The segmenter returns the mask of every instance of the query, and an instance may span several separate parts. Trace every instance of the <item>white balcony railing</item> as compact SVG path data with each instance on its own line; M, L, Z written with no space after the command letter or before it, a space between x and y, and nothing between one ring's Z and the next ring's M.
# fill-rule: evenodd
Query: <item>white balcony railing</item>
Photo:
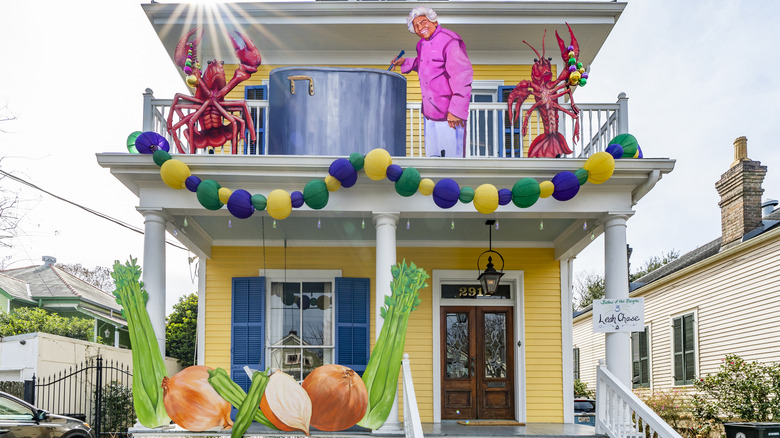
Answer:
M507 103L471 103L466 133L467 137L466 157L486 157L511 158L524 157L532 140L545 131L538 111L534 111L529 118L528 131L524 137L520 135L521 118L516 123L509 124ZM618 134L628 132L627 98L621 93L616 103L604 104L579 104L580 137L576 145L572 140L576 121L562 112L558 112L560 130L573 153L566 157L587 157L606 148L609 140ZM167 128L167 119L173 99L155 99L151 91L147 89L144 101L143 130L159 132L171 142L171 153L178 153ZM239 145L237 153L243 155L267 155L268 128L268 105L268 100L248 100L248 104L256 131L257 141ZM424 125L420 102L409 102L407 106L407 156L424 157ZM178 134L186 153L189 148L181 127ZM524 104L522 108L522 115L526 113L532 104ZM197 153L209 153L198 149Z
M424 438L423 430L416 399L408 354L404 352L402 362L402 384L403 404L404 434L406 438Z
M628 388L617 380L615 376L609 371L601 359L597 372L596 403L596 434L607 435L611 438L644 438L648 437L669 438L682 438L679 434L644 403Z

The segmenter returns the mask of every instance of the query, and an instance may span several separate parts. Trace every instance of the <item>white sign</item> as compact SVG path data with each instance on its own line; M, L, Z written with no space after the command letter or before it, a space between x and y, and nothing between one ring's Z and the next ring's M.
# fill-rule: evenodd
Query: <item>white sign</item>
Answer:
M604 332L608 333L617 332L639 332L644 331L644 298L629 298L625 299L607 299L595 300L593 303L593 328L594 332Z

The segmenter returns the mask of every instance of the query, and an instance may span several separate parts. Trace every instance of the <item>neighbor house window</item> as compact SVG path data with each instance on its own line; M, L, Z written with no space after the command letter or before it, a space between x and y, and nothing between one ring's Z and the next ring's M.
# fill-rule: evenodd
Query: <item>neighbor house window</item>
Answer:
M685 385L692 384L695 377L696 366L695 361L695 319L693 313L683 315L673 318L673 337L674 359L674 379L675 385Z
M580 377L580 352L579 348L575 347L573 350L573 365L574 379L579 381Z
M650 364L649 357L649 337L648 328L646 325L644 331L631 333L632 372L632 380L633 388L650 387L650 377L649 368Z
M279 369L301 381L315 368L324 364L333 363L333 286L331 282L318 282L271 282L271 290L269 302L269 350L269 364L272 369Z

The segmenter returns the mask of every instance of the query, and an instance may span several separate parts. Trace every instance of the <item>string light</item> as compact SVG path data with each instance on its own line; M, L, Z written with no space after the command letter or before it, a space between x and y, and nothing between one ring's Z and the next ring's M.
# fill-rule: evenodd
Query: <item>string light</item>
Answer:
M272 225L273 229L276 229L277 227L277 223L275 219L274 220Z
M188 226L188 222L186 216L184 219L183 226L186 227Z
M595 233L591 233L591 237L590 238L592 242L595 238Z
M410 221L409 219L407 220L406 229L409 230L410 228Z
M586 231L587 231L588 227L587 225L587 221L584 221L583 226L583 230Z
M361 225L361 229L365 229L365 219L362 219Z
M541 230L545 229L544 228L543 220L540 220L540 224L539 229Z
M499 222L500 221L496 220L495 227L496 230L500 229L499 228Z
M321 221L319 218L317 224L317 229L320 229L321 227Z
M228 224L228 228L232 228L232 220L229 219Z
M455 228L454 218L453 220L452 218L451 225L451 230L454 230Z
M173 233L174 237L177 236L178 233L176 228L175 230L174 228Z

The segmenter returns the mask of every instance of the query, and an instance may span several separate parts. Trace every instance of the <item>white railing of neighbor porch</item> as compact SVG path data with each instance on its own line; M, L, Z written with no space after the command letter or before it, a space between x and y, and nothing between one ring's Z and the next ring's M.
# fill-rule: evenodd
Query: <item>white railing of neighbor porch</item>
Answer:
M409 359L409 355L404 352L402 362L402 382L404 430L406 438L424 438L421 421L418 408L413 384Z
M467 140L466 157L522 158L533 139L545 132L538 110L529 115L528 132L524 137L520 133L522 118L514 123L509 123L506 103L470 103L470 113L466 133ZM607 148L609 140L618 134L628 132L627 97L621 92L616 103L594 104L579 104L580 137L576 145L572 140L576 121L564 113L559 111L559 129L573 152L566 157L584 158ZM167 129L167 119L173 99L156 99L148 88L144 95L143 131L156 131L165 136L171 143L171 153L178 153ZM266 155L268 141L268 130L273 128L268 125L268 100L248 100L248 105L253 116L260 146L238 147L238 155ZM407 107L407 141L409 156L424 157L424 123L420 102L408 102ZM178 133L185 151L190 152L181 127ZM522 115L531 108L531 104L527 103L522 106ZM208 153L198 149L197 153Z
M628 388L617 380L615 376L608 370L602 358L598 367L597 374L596 399L596 434L607 435L611 438L641 438L657 436L659 438L682 438L679 434L644 403Z

